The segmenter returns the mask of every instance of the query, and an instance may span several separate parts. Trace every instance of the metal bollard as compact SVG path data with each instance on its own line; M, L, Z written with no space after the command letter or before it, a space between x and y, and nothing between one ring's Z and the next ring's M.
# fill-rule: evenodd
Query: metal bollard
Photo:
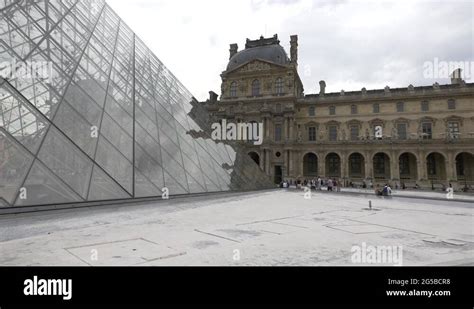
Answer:
M370 199L369 202L369 209L372 210L372 203Z

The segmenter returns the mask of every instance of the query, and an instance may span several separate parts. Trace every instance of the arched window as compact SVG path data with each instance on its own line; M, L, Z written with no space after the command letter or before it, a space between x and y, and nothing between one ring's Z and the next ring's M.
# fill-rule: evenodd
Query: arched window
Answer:
M230 88L230 97L236 97L237 95L237 81L236 83L235 81L231 83Z
M252 96L259 96L260 94L260 81L257 79L252 82Z
M284 86L283 81L284 80L280 77L276 79L275 86L276 94L278 95L283 94Z

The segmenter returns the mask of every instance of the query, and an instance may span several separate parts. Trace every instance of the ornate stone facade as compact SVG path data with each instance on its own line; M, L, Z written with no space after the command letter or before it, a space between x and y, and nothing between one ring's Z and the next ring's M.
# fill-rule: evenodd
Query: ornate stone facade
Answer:
M363 182L402 184L407 186L438 187L452 183L455 188L474 186L474 84L455 78L451 84L414 87L392 89L388 86L383 89L325 93L326 82L321 81L319 94L304 94L302 83L297 72L298 36L290 36L291 58L288 58L276 35L272 38L263 38L253 41L247 40L246 49L239 52L237 44L231 45L229 66L222 74L222 92L219 100L209 100L204 103L211 115L219 119L248 122L264 122L264 141L262 145L246 144L246 151L276 183L284 179L307 179L319 176L337 178L345 182L359 184Z

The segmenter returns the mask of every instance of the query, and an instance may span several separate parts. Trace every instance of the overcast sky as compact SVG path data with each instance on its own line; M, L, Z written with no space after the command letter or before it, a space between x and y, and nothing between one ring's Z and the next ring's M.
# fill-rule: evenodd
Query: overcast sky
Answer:
M442 61L464 61L474 70L474 0L436 1L362 1L260 0L108 0L109 4L191 92L199 100L205 100L210 89L220 94L220 74L226 67L229 56L229 43L238 43L240 51L244 47L246 38L256 39L262 35L269 37L277 33L283 47L289 52L289 36L296 33L299 37L299 73L304 85L306 94L319 92L319 80L326 80L327 92L359 90L363 87L370 89L382 88L388 85L392 88L398 87L430 85L437 81L441 84L449 83L449 79L423 77L423 66L426 61L434 61L435 57ZM472 83L474 74L471 70L468 80Z

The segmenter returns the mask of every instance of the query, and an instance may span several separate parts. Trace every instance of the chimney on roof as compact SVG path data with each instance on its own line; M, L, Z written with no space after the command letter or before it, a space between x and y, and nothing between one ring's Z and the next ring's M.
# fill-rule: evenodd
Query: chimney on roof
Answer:
M218 96L214 91L209 91L209 101L210 103L214 103L217 102Z
M298 36L296 35L291 35L290 38L290 62L296 65L298 64Z
M232 44L230 44L230 48L229 50L230 54L229 59L233 57L238 51L238 44L234 43Z
M451 77L451 84L461 84L463 82L462 75L462 69L460 68L456 68L458 69L454 70L450 77Z
M324 95L325 93L326 84L324 80L321 80L319 83L320 87L320 91L319 93L320 95Z

